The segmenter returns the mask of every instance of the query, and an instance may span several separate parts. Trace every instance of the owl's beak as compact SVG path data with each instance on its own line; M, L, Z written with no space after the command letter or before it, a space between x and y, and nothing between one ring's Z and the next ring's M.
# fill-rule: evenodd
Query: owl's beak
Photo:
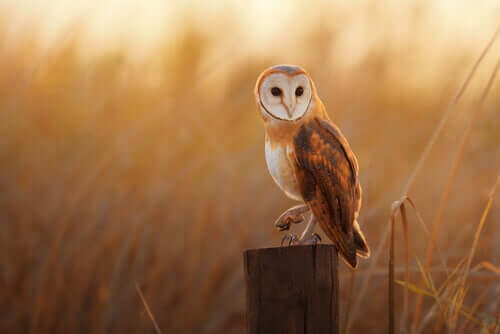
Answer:
M281 99L281 103L285 109L289 118L292 118L293 111L295 107L295 100L292 98L286 98L285 102L284 100L283 102L283 96Z
M294 110L295 110L296 102L294 98L292 98L292 100L290 104L288 105L289 113L290 118L292 118Z

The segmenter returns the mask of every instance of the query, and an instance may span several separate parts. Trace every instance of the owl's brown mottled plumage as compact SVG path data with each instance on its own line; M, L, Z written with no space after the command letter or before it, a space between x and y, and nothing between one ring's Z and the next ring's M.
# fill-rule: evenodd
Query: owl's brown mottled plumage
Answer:
M311 220L298 243L309 243L316 220L330 240L336 244L341 255L349 266L355 268L357 264L357 256L368 257L370 252L365 239L356 220L361 206L362 191L358 178L358 162L343 134L330 120L321 101L317 95L315 86L307 73L299 67L280 64L263 72L257 82L255 93L266 131L266 160L272 177L284 192L292 199L304 201L312 213ZM282 231L284 226L281 222L278 226Z
M342 134L333 124L318 118L314 118L308 122L303 124L297 134L294 141L295 149L295 170L303 200L308 204L324 232L338 247L341 254L352 267L357 267L357 254L366 255L369 251L366 244L357 239L365 240L352 228L361 204L361 188L357 179L358 165L355 157Z

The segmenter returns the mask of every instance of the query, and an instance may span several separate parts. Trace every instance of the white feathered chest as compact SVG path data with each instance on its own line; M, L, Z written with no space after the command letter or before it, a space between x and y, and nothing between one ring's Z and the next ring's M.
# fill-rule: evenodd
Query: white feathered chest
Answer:
M272 177L276 183L285 193L290 198L298 201L302 201L302 197L298 185L293 165L289 158L289 153L291 149L292 151L294 147L281 145L272 145L269 137L267 136L265 146L265 153L268 169Z

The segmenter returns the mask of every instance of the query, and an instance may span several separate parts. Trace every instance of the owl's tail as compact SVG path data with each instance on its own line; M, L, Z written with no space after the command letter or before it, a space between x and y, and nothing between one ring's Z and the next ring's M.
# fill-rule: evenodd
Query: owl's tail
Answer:
M367 243L365 238L356 220L354 220L353 227L353 233L352 238L348 244L344 244L344 247L339 247L339 254L344 261L350 268L354 269L357 267L358 261L357 257L368 258L370 255L370 250Z
M357 255L364 258L368 258L370 255L370 250L367 243L363 233L362 232L356 219L353 224L353 239L356 252Z

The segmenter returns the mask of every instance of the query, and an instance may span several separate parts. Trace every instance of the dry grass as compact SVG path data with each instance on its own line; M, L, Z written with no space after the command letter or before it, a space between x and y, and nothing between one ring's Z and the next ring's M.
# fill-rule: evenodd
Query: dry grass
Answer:
M139 296L140 297L146 311L151 321L154 326L155 330L157 334L162 334L162 332L158 325L156 320L142 292L142 291L137 283L136 284L136 289Z
M179 28L176 41L166 41L151 58L141 63L129 62L125 48L82 61L79 28L65 35L56 46L46 51L39 43L35 27L8 43L0 38L0 223L0 292L0 332L63 333L143 332L184 333L242 333L244 312L241 252L247 248L279 244L280 234L273 230L272 221L292 203L283 197L267 173L263 156L263 130L252 97L253 83L262 69L274 63L298 63L310 70L329 113L342 129L359 159L364 196L361 223L375 255L363 262L354 276L341 267L341 307L346 331L354 333L383 332L387 330L387 258L380 257L387 234L387 208L407 182L411 168L416 165L445 105L466 75L477 49L443 47L438 58L427 57L425 44L408 38L404 45L390 39L373 47L356 64L344 65L334 52L345 45L338 38L339 31L319 23L294 41L295 47L269 50L266 56L233 52L238 31L225 40L191 26ZM418 294L425 294L418 329L423 333L452 326L466 333L488 328L492 334L498 326L499 206L488 193L500 165L500 95L491 94L473 123L469 123L471 107L491 72L491 58L498 59L498 49L491 50L460 103L455 106L419 173L418 181L411 188L411 204L419 210L408 209L408 266L393 268L395 280L415 282L422 278L424 285L409 284L408 309L403 312L404 288L394 290L394 319L405 321ZM416 260L424 257L430 237L423 222L432 220L458 149L456 138L469 126L468 145L463 147L461 169L457 170L441 219L441 232L435 241L440 260L427 269ZM439 71L428 77L420 74L423 63ZM420 24L409 20L409 30L417 37ZM373 27L384 26L385 17L373 18ZM403 249L403 241L396 237L393 249ZM0 21L0 36L8 29ZM483 211L484 215L478 230L477 221Z
M426 252L424 270L428 270L431 264L433 256L435 244L439 236L441 221L444 209L448 201L457 170L463 155L464 150L470 136L474 122L477 116L477 111L470 120L460 142L458 151L455 158L447 180L447 183L441 196L439 205L434 219L432 225L432 229ZM466 80L457 94L451 105L452 107L455 100L456 102L465 89L472 78L478 66L497 38L500 31L500 26L495 32L492 38L479 57ZM483 92L476 105L476 110L481 110L485 100L490 90L495 78L498 70L499 63L498 61L492 74ZM422 299L421 297L417 299L413 321L413 325L415 329L419 321L422 305ZM444 115L443 120L444 122L447 118L447 114ZM448 111L452 109L449 107Z
M408 222L405 204L406 200L415 208L414 203L409 199L408 194L423 164L432 148L435 144L450 114L471 81L477 69L495 41L500 31L500 26L495 32L489 43L482 52L455 96L450 103L446 111L435 129L410 178L400 200L393 203L391 213L389 257L389 333L395 333L394 261L395 255L394 245L396 214L400 211L404 234L405 256L405 289L400 331L407 332L406 321L408 306L409 269L408 240ZM470 121L465 131L449 175L447 184L443 193L430 237L425 264L422 269L424 281L429 289L429 281L425 274L429 269L438 234L444 207L448 200L453 181L466 144L470 135L475 116ZM451 329L455 330L457 318L461 310L461 305L465 296L465 280L469 273L470 263L477 244L478 236L484 222L484 215L478 228L467 266L462 277L462 282L456 295L456 309L448 322ZM439 305L443 305L438 295L420 292L416 304L412 331L416 330L420 322L420 315L423 296L430 295L435 297ZM480 110L491 88L499 68L500 61L498 61L478 102L476 107ZM438 321L434 331L440 327L440 321ZM494 196L490 195L489 206ZM472 317L470 313L468 318L470 321ZM492 191L494 195L496 185Z
M427 272L423 266L419 264L425 288L423 289L406 281L396 281L400 284L407 287L420 296L425 296L432 297L436 304L428 311L423 324L419 322L418 331L420 332L424 330L425 321L431 318L438 317L434 327L434 332L441 332L444 325L448 327L450 331L456 332L459 316L463 316L463 322L460 331L464 331L472 322L487 333L490 333L489 325L494 325L496 321L495 314L490 315L480 314L477 310L479 306L479 301L484 298L485 290L479 295L473 307L467 307L464 302L468 289L466 282L470 274L470 266L477 247L480 235L494 199L495 195L496 189L500 183L500 175L494 185L490 193L487 205L483 212L473 240L473 244L467 257L457 265L453 271L447 276L443 284L437 289L431 275Z

